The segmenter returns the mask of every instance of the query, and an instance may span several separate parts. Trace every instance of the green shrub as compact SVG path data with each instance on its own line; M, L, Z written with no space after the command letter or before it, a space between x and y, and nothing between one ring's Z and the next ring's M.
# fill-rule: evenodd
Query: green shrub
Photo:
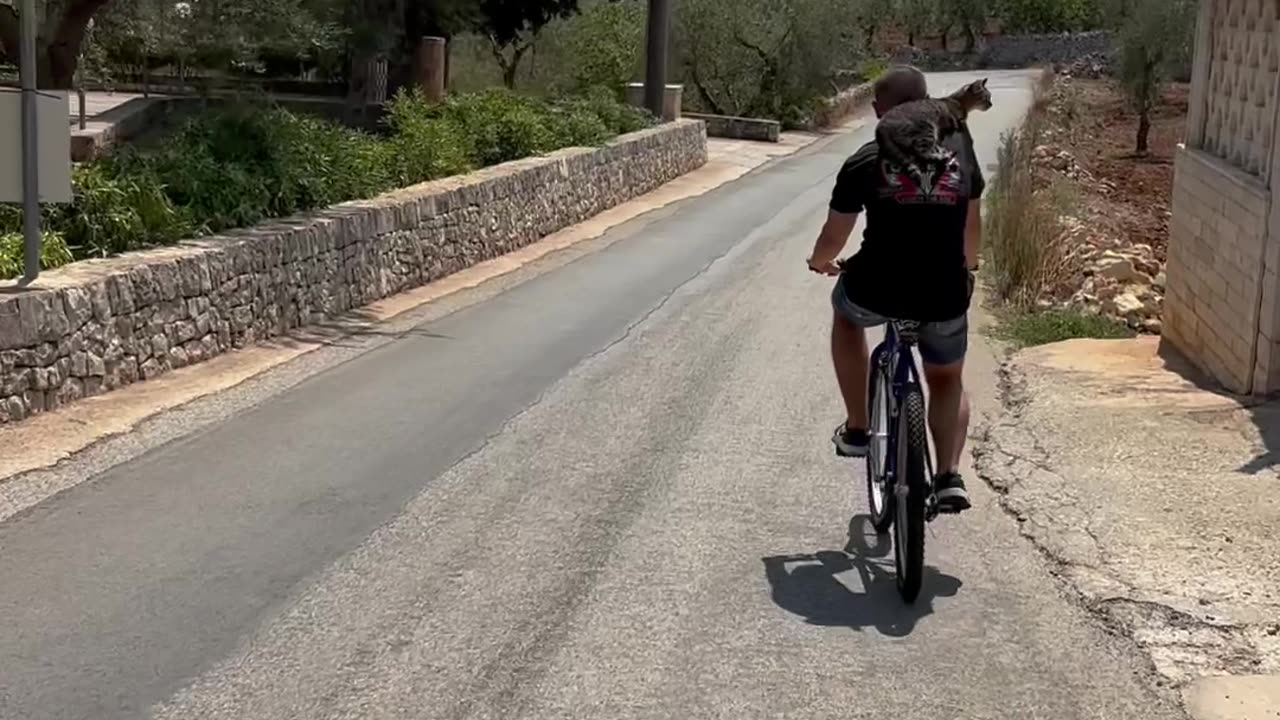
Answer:
M175 207L153 176L147 173L119 174L116 166L109 162L81 165L74 172L75 201L69 206L52 212L50 225L65 236L67 242L80 256L99 257L149 246L173 243L192 233L193 228L185 213Z
M1028 347L1077 338L1131 338L1135 334L1125 324L1114 319L1073 310L1057 309L1030 312L1012 311L1004 316L998 330L999 336L1011 342L1018 347Z
M214 232L382 192L394 185L394 169L387 163L389 155L372 136L346 129L326 121L281 110L246 106L229 109L193 120L151 153L137 153L120 162L123 170L132 175L149 175L158 179L174 203L186 209L203 230Z
M555 138L549 126L546 103L504 89L491 89L479 93L457 96L449 99L434 111L436 116L454 122L471 140L473 162L478 166L488 166L543 153L555 149Z
M598 146L617 133L595 110L594 106L589 103L577 100L559 102L550 109L549 120L556 145L561 147L582 146Z
M878 57L871 57L862 61L858 64L856 74L865 82L875 80L889 68L889 64L884 58Z
M0 234L4 234L16 232L21 232L23 217L20 207L16 205L6 204L0 203Z
M648 111L619 101L606 88L596 87L585 92L577 101L595 114L612 133L620 135L638 131L653 126L657 120Z
M387 122L390 137L379 138L312 117L263 106L240 105L208 113L187 121L166 137L77 167L73 175L75 201L65 208L45 207L43 226L51 232L43 260L47 268L63 264L72 257L98 257L175 242L194 235L221 231L380 193L387 190L574 145L597 145L614 135L650 125L650 117L620 103L606 91L554 101L522 97L504 89L454 97L442 104L429 104L416 94L401 94L390 104ZM21 243L12 244L21 232L21 210L13 205L0 205L0 269L21 271Z
M0 232L0 278L7 279L22 275L24 271L24 241L21 233L11 232ZM74 258L61 234L54 232L44 232L41 251L41 268L52 269L72 262Z
M463 173L473 169L472 157L475 153L474 146L464 130L453 119L437 116L434 107L416 91L411 93L402 92L389 104L386 122L392 133L391 146L398 184L410 185L446 176Z

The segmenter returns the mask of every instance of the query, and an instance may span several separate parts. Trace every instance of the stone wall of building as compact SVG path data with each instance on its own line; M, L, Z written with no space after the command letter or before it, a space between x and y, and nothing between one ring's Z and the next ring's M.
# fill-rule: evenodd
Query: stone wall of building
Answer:
M1186 143L1177 160L1167 267L1164 333L1166 340L1232 393L1266 395L1280 391L1280 289L1276 280L1280 262L1280 203L1276 203L1276 143L1280 141L1280 100L1277 96L1280 20L1275 3L1268 0L1207 0L1199 5Z
M1242 394L1250 391L1255 358L1263 257L1268 238L1269 191L1257 178L1199 150L1185 150L1178 156L1169 245L1162 335L1230 390Z
M169 372L420 285L516 249L644 193L706 163L706 135L701 121L679 121L620 138L598 149L575 148L430 183L311 214L166 248L74 264L42 276L39 289L0 293L0 422L9 422Z

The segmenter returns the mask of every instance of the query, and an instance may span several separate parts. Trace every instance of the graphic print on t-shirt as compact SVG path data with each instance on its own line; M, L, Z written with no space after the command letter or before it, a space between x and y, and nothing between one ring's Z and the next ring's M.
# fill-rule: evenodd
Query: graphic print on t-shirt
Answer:
M888 198L900 204L934 204L955 205L959 201L962 182L962 169L956 153L948 151L944 160L940 163L922 168L920 184L900 166L883 159L880 164L883 181L880 192L881 198ZM942 170L935 184L933 175L938 172L940 165Z

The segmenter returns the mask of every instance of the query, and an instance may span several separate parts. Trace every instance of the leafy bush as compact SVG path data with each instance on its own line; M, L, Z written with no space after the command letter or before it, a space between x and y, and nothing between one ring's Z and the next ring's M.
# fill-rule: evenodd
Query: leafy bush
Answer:
M0 278L11 278L24 274L24 240L21 233L9 232L0 232ZM52 269L72 262L74 258L61 234L54 232L44 232L41 253L41 268Z
M153 151L125 154L114 162L119 176L155 178L172 202L186 210L201 230L216 232L384 191L393 185L393 170L388 163L389 154L375 138L312 117L297 115L278 109L264 109L246 106L232 108L193 120Z
M998 335L1020 347L1028 347L1078 338L1112 339L1133 337L1134 333L1124 323L1107 317L1066 309L1053 309L1028 312L1013 312L1002 318L1003 322L998 331Z
M568 102L582 107L586 111L596 115L611 134L625 134L638 131L651 126L655 123L655 118L646 110L617 101L607 89L599 87L588 90L580 97Z
M469 171L473 168L474 147L464 130L451 119L434 116L435 108L418 92L408 93L401 92L388 106L387 123L392 132L391 140L398 183L402 185L409 185L437 178Z
M880 57L871 57L860 62L857 67L857 74L863 82L873 81L889 69L889 65L888 61Z
M574 145L596 145L615 135L649 126L650 116L620 103L605 89L552 102L521 96L504 89L454 97L442 104L429 104L418 94L401 94L389 106L387 123L390 137L379 138L312 117L260 106L236 106L199 116L152 145L124 149L114 155L75 168L75 202L66 208L45 208L43 221L50 232L42 261L52 268L76 257L98 257L175 242L194 235L220 231L377 194L388 190ZM21 232L21 211L13 205L0 205L0 273L21 272L21 242L11 245Z
M547 121L545 104L505 89L495 88L479 93L452 97L434 111L437 116L449 120L461 128L471 141L475 165L486 166L543 153L555 149L555 139Z
M576 101L558 103L550 107L547 118L556 146L561 147L584 146L595 146L601 144L610 137L616 134L592 108L590 104Z
M129 175L120 174L110 161L78 167L74 173L75 201L71 206L51 214L51 224L81 256L100 257L146 246L173 243L192 233L194 229L185 212L178 210L152 175L148 173Z
M388 119L394 138L403 141L408 135L417 134L423 139L412 143L414 151L428 154L428 165L437 161L442 151L433 148L448 137L469 155L470 165L476 167L492 165L575 145L597 145L612 136L641 129L653 123L647 113L619 102L603 88L597 88L584 96L548 101L521 95L505 89L495 88L480 93L457 95L438 105L430 105L414 94L402 95L393 102ZM446 168L459 168L459 157L449 156L441 165Z

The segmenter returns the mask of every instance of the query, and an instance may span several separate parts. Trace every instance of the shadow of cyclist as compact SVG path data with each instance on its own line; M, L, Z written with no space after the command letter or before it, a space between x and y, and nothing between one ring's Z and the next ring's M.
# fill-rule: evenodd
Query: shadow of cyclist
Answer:
M867 516L857 515L850 522L849 540L843 551L822 551L796 555L768 557L763 559L774 602L780 607L804 618L808 624L829 627L846 627L857 630L872 628L887 636L902 637L911 633L919 620L933 612L933 598L954 596L962 585L960 580L926 565L923 589L914 605L905 605L898 594L894 574L891 539L875 534ZM837 577L852 570L857 572L862 592L854 591Z

